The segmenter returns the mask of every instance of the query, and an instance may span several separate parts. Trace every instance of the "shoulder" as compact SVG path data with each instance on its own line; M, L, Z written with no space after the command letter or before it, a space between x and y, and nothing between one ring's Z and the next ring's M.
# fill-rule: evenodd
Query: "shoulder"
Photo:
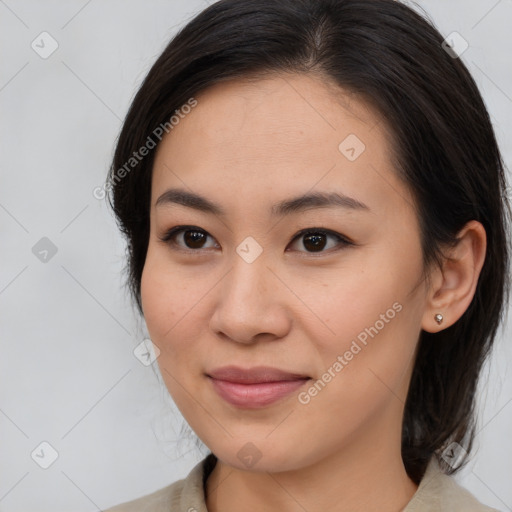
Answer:
M214 456L210 454L198 463L189 473L186 478L177 481L150 494L141 497L134 500L122 503L107 509L103 512L207 512L204 494L204 479L211 470L215 464L216 460Z
M119 504L111 508L107 509L103 512L169 512L171 504L178 497L182 495L184 479L182 479L173 483L150 494L141 497L137 499Z
M476 512L500 512L497 510L487 506L478 501L469 491L457 483L453 477L443 473L435 457L431 458L425 473L415 494L403 512L449 512L453 511Z

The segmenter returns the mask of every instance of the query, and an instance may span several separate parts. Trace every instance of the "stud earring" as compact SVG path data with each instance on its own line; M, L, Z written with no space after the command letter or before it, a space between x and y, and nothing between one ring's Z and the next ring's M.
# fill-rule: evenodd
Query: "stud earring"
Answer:
M438 324L441 324L443 320L443 315L438 313L434 316L435 320Z

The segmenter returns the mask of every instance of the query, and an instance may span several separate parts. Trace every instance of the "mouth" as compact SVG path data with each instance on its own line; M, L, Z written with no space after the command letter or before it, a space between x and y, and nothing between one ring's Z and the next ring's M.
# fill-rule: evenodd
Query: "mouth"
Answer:
M294 392L307 383L312 378L303 374L267 367L255 367L248 369L243 369L238 367L230 366L211 371L206 374L217 394L228 403L237 407L252 409L263 407L272 404Z

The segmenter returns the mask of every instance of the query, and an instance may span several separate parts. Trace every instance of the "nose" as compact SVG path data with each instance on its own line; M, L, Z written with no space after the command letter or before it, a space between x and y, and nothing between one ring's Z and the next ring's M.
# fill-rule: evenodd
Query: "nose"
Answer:
M271 268L263 255L249 264L236 254L231 270L223 278L217 288L217 298L214 311L210 321L210 328L217 336L229 339L235 342L249 344L261 339L269 340L282 338L289 332L291 324L290 312L286 301L292 298L290 292L286 290Z

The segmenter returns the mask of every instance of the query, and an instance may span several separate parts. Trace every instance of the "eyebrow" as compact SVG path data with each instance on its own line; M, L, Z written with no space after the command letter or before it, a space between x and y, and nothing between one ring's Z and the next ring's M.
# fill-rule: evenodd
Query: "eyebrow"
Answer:
M315 192L284 200L272 206L271 211L271 216L284 216L304 211L309 209L338 207L351 210L355 210L370 211L370 208L365 204L355 199L340 193L333 192L329 193L321 192ZM226 211L218 204L198 194L180 189L173 188L167 190L157 198L155 205L157 207L173 204L177 204L222 217L226 215Z

